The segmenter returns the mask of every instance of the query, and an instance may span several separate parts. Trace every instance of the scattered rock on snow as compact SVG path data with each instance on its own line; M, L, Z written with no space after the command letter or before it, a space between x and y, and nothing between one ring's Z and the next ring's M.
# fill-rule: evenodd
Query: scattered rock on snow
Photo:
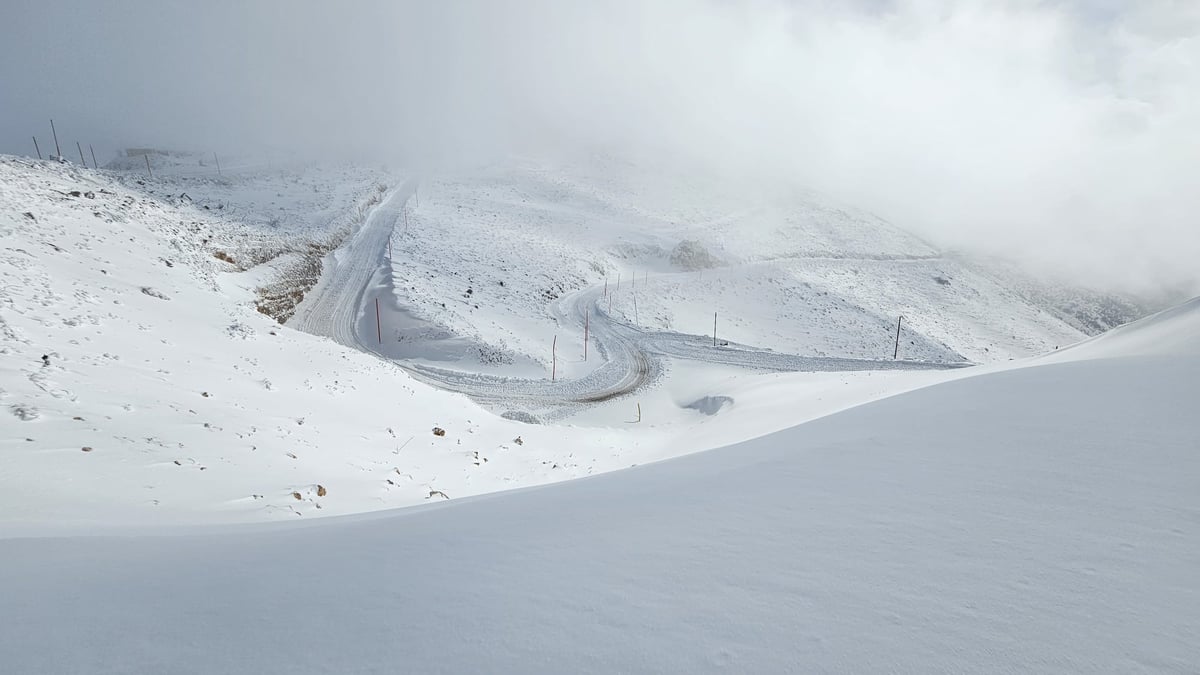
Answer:
M36 419L41 415L36 407L26 405L18 404L10 407L12 414L22 421L31 421Z
M170 300L170 298L165 294L151 287L141 287L141 292L148 296L153 297L164 300Z
M435 436L442 437L446 436L446 431L440 427L434 427L432 431Z

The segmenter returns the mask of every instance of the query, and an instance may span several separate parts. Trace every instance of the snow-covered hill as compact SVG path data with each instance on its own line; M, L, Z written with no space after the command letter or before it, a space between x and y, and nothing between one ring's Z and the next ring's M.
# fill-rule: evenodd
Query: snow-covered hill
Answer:
M922 360L991 362L1032 355L1083 339L1084 332L996 278L867 213L834 204L819 195L777 188L748 191L704 176L642 166L598 156L581 163L514 161L463 171L423 176L419 197L393 243L393 275L399 301L458 335L489 344L499 353L546 363L558 324L544 309L549 301L582 288L606 284L612 293L611 312L620 319L652 329L711 336L716 312L719 336L734 342L801 354L874 359L891 358L897 319L902 315L903 357Z
M356 226L363 205L376 200L376 183L389 177L356 170L257 174L231 181L161 174L156 180L4 157L0 161L0 459L1 522L12 524L229 521L358 512L439 499L573 477L636 463L638 442L622 440L623 430L581 438L566 429L535 427L497 418L462 398L412 381L401 370L375 358L286 328L259 311L262 290L287 274L286 262ZM299 200L280 213L271 203L290 188L322 203L320 212ZM280 223L254 217L264 206Z
M0 563L7 608L17 618L0 635L0 656L14 672L386 672L396 670L431 672L1190 672L1199 661L1200 589L1195 563L1200 556L1199 428L1192 410L1200 388L1196 302L1091 343L1104 349L985 373L923 388L723 449L580 481L373 516L141 536L6 539Z

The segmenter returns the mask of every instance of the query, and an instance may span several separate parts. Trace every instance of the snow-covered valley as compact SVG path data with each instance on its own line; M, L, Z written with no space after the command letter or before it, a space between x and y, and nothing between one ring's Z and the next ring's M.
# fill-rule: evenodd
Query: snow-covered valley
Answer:
M1 163L5 276L3 292L4 466L13 500L1 519L9 524L216 522L355 513L581 477L752 438L835 409L964 374L940 369L965 360L1000 362L1082 339L1078 330L879 220L812 202L770 231L727 194L668 175L650 195L650 176L605 158L555 168L528 160L424 179L349 166L228 169L219 177L183 156L156 156L154 179L120 165L106 172L8 157ZM899 359L893 361L894 315L904 313ZM789 239L807 242L808 250L771 257ZM359 270L334 290L336 270ZM370 301L384 298L379 326ZM715 311L720 345L711 344Z
M1088 340L1066 308L1024 291L879 219L804 192L743 194L709 182L598 157L574 165L521 159L455 172L404 172L349 166L246 166L217 177L169 157L156 159L154 179L118 165L106 172L13 157L0 157L0 542L0 586L17 621L0 634L0 654L15 672L422 672L1187 671L1200 657L1190 637L1199 628L1196 425L1187 408L1200 392L1200 310L1195 301Z

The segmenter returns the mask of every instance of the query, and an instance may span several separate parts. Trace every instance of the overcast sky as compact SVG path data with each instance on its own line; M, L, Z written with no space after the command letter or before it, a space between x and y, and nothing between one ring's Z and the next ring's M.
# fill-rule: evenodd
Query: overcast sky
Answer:
M99 151L144 144L225 151L249 145L368 151L383 159L455 160L520 151L567 152L600 144L668 154L743 180L792 180L880 214L943 244L983 249L1062 269L1083 279L1140 288L1186 283L1200 293L1200 3L1193 0L848 0L461 0L351 2L225 1L72 2L5 0L0 6L0 151L32 155L31 134L51 145L46 119L55 117L62 141L92 143Z

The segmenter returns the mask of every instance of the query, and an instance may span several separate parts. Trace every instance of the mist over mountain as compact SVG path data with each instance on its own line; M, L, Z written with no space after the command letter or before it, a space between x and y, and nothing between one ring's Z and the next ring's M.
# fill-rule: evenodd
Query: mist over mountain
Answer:
M349 7L319 2L230 3L136 2L103 5L17 0L0 9L0 151L30 155L35 133L46 152L52 116L66 148L79 139L109 158L129 144L228 151L249 147L431 167L483 162L514 153L561 157L601 151L650 157L735 183L795 185L827 193L946 246L1014 258L1040 272L1107 289L1184 294L1200 291L1194 265L1200 246L1194 225L1200 202L1191 177L1200 154L1200 12L1195 4L1167 2L953 2L910 0L835 3L779 0L568 3L546 1L364 2Z

